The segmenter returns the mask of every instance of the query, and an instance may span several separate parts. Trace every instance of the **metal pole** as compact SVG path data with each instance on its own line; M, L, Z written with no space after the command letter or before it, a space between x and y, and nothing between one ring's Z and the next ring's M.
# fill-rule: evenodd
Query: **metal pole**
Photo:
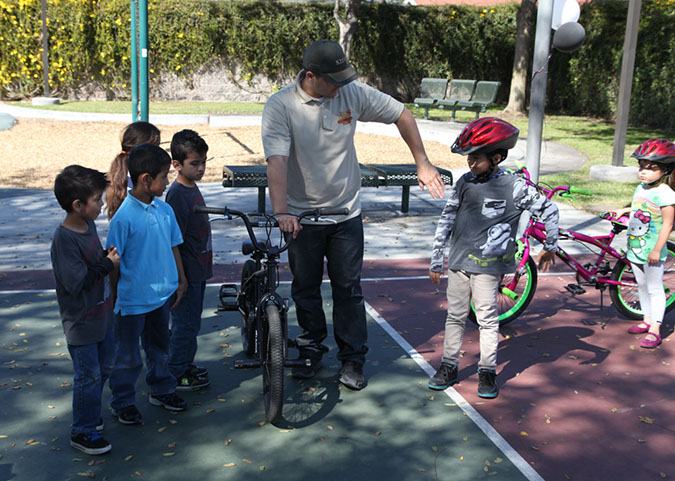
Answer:
M541 146L546 94L548 62L550 51L550 43L553 0L540 0L538 8L535 38L533 65L533 78L531 84L526 159L526 165L534 182L538 182L539 177Z
M139 36L140 58L140 91L141 113L141 120L147 122L149 117L148 100L148 4L147 0L139 0Z
M617 107L617 116L614 140L612 162L612 166L623 166L624 153L629 115L631 94L634 70L641 4L641 0L629 0L629 4L623 54L619 95Z
M42 0L41 5L42 13L41 11L42 21L42 36L43 58L44 91L44 97L50 97L49 76L48 53L48 42L47 19L47 9L46 0Z
M136 0L131 0L130 4L131 16L131 84L132 106L132 121L134 122L138 121L138 63L137 32L137 23L136 16L138 11L137 2Z

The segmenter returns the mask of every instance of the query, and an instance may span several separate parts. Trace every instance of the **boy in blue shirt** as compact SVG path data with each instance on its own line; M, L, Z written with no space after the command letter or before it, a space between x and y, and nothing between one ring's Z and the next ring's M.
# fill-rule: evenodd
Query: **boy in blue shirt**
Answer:
M112 393L111 404L114 414L122 424L141 424L142 417L135 404L135 385L142 368L142 360L139 345L140 337L146 356L146 380L151 392L148 402L172 411L183 411L186 407L186 402L175 394L176 382L168 367L169 329L169 310L179 304L186 286L180 255L177 247L183 240L171 206L159 199L168 184L168 176L171 160L164 150L154 144L140 144L129 153L128 168L133 187L110 222L107 245L116 247L120 257L119 279L116 284L115 335L117 354L114 371L110 379Z
M171 336L169 352L169 369L177 380L176 390L196 390L209 385L208 373L206 369L193 365L198 346L197 337L201 327L201 319L206 281L212 277L212 261L211 230L207 214L192 214L193 207L206 205L197 183L202 179L206 168L207 143L195 132L187 129L174 134L171 144L171 153L174 167L179 174L169 189L165 201L173 208L184 242L178 246L187 282L187 289L179 306L171 311Z
M97 432L103 429L101 414L101 396L103 387L113 368L115 355L113 335L112 297L108 275L119 265L120 259L115 248L111 246L107 252L103 250L94 222L100 213L103 204L102 196L109 183L104 173L77 165L70 165L55 178L54 193L60 205L67 213L65 219L56 229L51 247L51 256L56 285L56 293L65 334L75 373L73 385L73 421L71 431L71 445L89 455L97 455L110 451L111 445Z

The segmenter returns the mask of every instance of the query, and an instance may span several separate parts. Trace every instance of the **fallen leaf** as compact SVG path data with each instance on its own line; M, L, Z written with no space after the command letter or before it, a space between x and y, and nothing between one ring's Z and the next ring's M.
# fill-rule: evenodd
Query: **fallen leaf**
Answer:
M258 426L263 426L268 423L266 421L262 421L258 423Z
M655 420L654 418L639 416L640 421L644 423L651 424L652 424L656 421Z
M332 425L328 425L327 427L329 430L333 430L333 426Z
M208 409L207 408L206 413L211 413L215 411L215 409Z
M78 472L77 475L83 477L94 478L95 474L91 471L86 471L88 472Z
M534 446L530 446L531 448L532 449L536 451L540 451L540 449Z
M248 464L252 464L252 461L251 461L247 459L242 459L242 461Z
M174 442L172 443L170 443L167 447L171 449L175 448L176 447L176 443Z
M135 456L131 455L129 455L123 459L125 460L123 461L128 461L132 459Z
M521 431L520 434L522 436L528 436L528 433L524 431Z
M162 427L156 430L160 433L163 432L168 428L166 427Z
M434 451L438 451L438 450L437 446L432 446L432 450Z
M229 446L231 444L232 440L230 439L229 439L224 442L225 446Z
M175 452L167 452L162 454L164 455L162 456L167 457L174 456L175 454Z
M224 467L232 467L237 465L234 463L227 463L229 464L224 464Z

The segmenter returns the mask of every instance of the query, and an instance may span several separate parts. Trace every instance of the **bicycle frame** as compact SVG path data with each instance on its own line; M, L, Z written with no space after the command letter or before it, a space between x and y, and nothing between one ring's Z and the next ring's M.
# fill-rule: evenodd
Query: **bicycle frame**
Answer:
M583 279L590 284L600 284L636 287L636 282L620 282L611 280L607 275L598 275L601 266L607 256L628 264L624 254L616 250L611 244L618 233L614 227L609 235L592 236L565 229L559 229L559 238L572 240L590 245L600 249L600 253L589 270L559 246L556 256L564 262ZM539 222L535 222L531 220L520 241L524 243L523 257L518 267L522 268L530 253L529 237L543 243L546 238L544 225Z

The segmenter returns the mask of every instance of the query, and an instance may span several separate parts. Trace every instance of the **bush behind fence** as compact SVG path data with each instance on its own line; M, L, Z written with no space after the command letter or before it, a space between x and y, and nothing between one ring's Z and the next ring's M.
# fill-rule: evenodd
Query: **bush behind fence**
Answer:
M352 53L353 64L370 83L408 102L417 94L421 77L463 78L502 81L498 101L507 101L513 60L517 3L484 8L463 6L413 7L380 3L362 5ZM170 75L191 79L200 69L215 64L236 66L244 80L260 74L282 85L299 70L302 48L318 38L337 38L337 27L332 15L332 5L240 1L172 0L151 0L149 8L150 75L151 87ZM112 93L111 97L130 97L130 17L128 0L49 0L48 5L50 51L50 85L56 94L75 90L92 82ZM628 2L595 0L582 6L581 20L588 34L585 46L573 54L553 53L549 72L548 111L612 118L616 106ZM675 0L658 1L650 0L643 3L632 97L631 123L675 130L675 42ZM0 95L5 98L27 97L43 93L40 0L0 0Z

